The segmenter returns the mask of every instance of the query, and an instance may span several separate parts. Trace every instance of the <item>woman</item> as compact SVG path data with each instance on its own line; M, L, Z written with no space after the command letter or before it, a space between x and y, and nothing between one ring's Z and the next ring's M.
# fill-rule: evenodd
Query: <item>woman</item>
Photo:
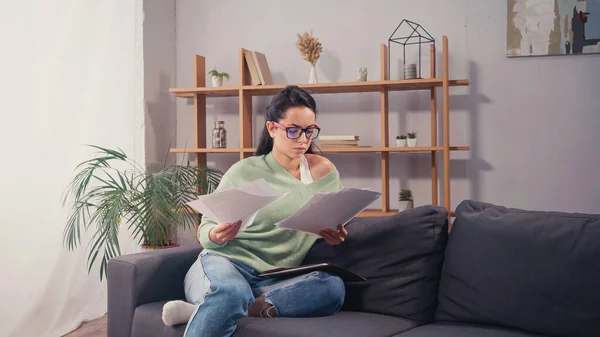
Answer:
M241 220L232 224L217 224L204 216L198 229L198 238L204 249L186 275L184 287L187 301L171 301L163 307L163 321L168 325L188 322L185 335L189 337L231 336L237 327L236 320L245 316L264 317L305 317L330 315L340 310L346 293L341 278L322 272L315 272L284 280L279 280L257 276L263 271L281 267L293 267L301 264L316 238L309 234L277 228L274 224L294 214L317 192L332 192L342 188L337 170L329 160L312 152L312 141L321 132L316 123L316 105L314 99L304 90L295 86L288 86L274 97L266 112L266 121L255 156L236 162L224 175L218 188L242 186L257 179L263 178L275 189L281 193L289 193L286 197L264 208L251 220L252 224L240 233ZM336 230L326 229L319 233L328 244L335 245L343 242L348 232L339 224Z

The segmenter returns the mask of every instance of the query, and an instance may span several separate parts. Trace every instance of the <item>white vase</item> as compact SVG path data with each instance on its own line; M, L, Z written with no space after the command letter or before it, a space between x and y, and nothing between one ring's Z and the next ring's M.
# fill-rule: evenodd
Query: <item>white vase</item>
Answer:
M414 207L413 200L400 200L399 203L399 210L400 212L403 211L410 209L411 209Z
M312 65L311 65L309 77L309 84L314 84L318 83L316 67Z
M408 140L407 138L407 143L408 147L416 147L417 141L417 139L415 138L409 138Z
M221 87L223 83L223 77L217 77L213 76L211 77L212 81L213 87Z
M396 139L397 146L400 147L405 147L406 145L406 139Z

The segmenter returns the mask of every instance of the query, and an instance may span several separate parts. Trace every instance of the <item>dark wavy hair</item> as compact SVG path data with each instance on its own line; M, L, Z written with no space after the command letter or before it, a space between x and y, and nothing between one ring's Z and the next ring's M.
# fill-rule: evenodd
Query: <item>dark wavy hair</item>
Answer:
M296 86L290 85L285 88L274 96L270 104L266 109L265 123L268 121L278 122L283 116L289 108L301 106L307 107L317 114L316 103L312 96L305 90ZM255 155L259 156L270 153L273 148L273 141L265 124L261 134ZM306 153L312 154L314 145L312 142L311 146L307 149Z

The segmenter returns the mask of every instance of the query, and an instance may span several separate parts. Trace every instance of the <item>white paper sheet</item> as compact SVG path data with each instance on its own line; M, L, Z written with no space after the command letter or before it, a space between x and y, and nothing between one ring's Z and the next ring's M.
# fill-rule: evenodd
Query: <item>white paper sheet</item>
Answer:
M226 188L214 193L200 196L197 200L189 202L188 205L200 213L219 224L228 223L233 223L242 220L240 231L245 230L253 221L257 213L266 206L284 197L287 194L282 194L273 189L271 185L265 180L261 178L238 188Z
M318 232L328 228L333 230L337 230L337 225L340 224L344 225L359 213L365 209L374 201L381 196L382 193L367 189L351 188L345 188L339 191L326 193L320 192L315 194L312 199L293 215L277 223L277 227L309 233L319 236Z

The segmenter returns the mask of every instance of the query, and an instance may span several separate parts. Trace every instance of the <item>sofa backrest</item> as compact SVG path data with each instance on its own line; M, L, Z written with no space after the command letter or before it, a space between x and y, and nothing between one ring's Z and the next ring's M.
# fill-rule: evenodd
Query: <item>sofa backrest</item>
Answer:
M600 336L600 215L581 214L513 209L475 201L464 201L457 207L456 216L449 238L439 291L439 306L435 316L437 320L466 322L508 327L550 336L587 337Z
M304 264L327 262L344 267L366 278L366 282L346 283L346 296L343 310L359 311L384 314L407 318L424 323L433 320L437 302L437 292L448 231L448 214L444 207L430 206L423 206L401 212L392 216L355 218L346 225L349 235L341 245L331 246L322 241L317 241L305 259Z

